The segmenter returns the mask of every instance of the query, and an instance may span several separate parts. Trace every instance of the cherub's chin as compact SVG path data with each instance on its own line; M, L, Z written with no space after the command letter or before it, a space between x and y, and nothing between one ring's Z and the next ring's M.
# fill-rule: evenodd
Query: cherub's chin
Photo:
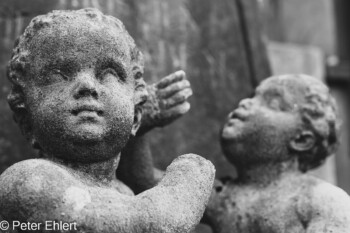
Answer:
M80 124L76 126L71 129L72 133L72 135L76 140L89 141L94 141L94 140L98 141L102 139L104 134L104 131L102 126L98 124L90 123L80 123Z
M226 128L225 126L221 133L221 138L225 140L228 140L233 139L237 137L239 132L238 131L234 126L227 126Z

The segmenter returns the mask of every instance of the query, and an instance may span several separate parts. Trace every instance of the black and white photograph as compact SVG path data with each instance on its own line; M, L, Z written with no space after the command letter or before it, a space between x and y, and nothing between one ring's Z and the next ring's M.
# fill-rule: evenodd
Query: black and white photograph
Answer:
M0 0L0 233L253 233L350 233L350 153L349 149L350 89L350 31L346 22L350 22L350 1L344 0Z

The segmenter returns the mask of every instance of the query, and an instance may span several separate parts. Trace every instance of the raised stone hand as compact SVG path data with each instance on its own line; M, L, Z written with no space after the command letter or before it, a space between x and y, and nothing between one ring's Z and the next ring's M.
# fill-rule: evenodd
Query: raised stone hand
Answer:
M147 90L149 94L148 98L146 102L143 106L142 123L137 135L141 135L156 127L162 127L169 124L183 115L188 112L190 108L190 104L187 100L192 94L192 90L190 86L190 82L186 79L186 75L184 71L180 70L169 75L165 77L158 82L147 86Z
M186 78L185 72L180 70L165 77L158 82L147 86L148 98L142 109L142 115L141 126L136 136L130 139L127 145L121 153L121 158L117 173L117 177L132 189L136 194L153 187L157 184L162 177L163 172L154 168L153 157L147 141L147 135L146 133L156 127L162 127L171 123L186 113L190 110L190 105L188 99L192 94L192 90L189 82Z

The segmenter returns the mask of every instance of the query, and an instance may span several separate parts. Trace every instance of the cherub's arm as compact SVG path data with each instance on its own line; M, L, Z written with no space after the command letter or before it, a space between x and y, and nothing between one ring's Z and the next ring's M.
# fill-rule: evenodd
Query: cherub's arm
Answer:
M313 189L312 193L301 198L303 201L299 203L298 214L299 212L300 219L305 228L305 233L317 233L321 232L326 233L346 233L350 232L350 197L341 189L327 183L318 184L318 185Z
M122 152L120 162L117 171L117 178L127 185L136 194L140 193L157 185L161 178L156 176L153 160L152 154L149 147L149 143L147 141L147 135L132 137L125 148Z
M200 220L210 195L214 177L215 169L210 162L196 155L185 155L178 158L168 167L165 176L157 186L134 197L123 195L112 189L97 187L86 186L79 181L72 179L72 174L50 162L41 160L29 160L15 165L3 173L0 178L0 212L6 220L19 220L25 222L31 222L42 223L48 220L52 220L77 223L77 232L116 232L125 233L152 232L190 232Z
M143 108L142 121L141 126L136 136L130 139L126 147L122 152L121 159L117 172L117 177L131 188L136 194L155 186L162 177L163 172L154 168L153 159L147 140L147 132L157 127L162 127L169 124L183 115L190 109L190 105L187 100L192 94L190 84L183 71L178 71L162 79L157 83L147 86L149 97Z

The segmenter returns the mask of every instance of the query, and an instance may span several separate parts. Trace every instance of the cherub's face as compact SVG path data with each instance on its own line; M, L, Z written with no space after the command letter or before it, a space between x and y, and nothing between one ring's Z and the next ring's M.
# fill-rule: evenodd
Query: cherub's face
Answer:
M240 102L239 107L230 113L224 126L222 131L221 138L222 146L226 156L233 164L259 163L266 161L277 161L286 159L288 153L287 146L290 140L297 135L302 125L298 107L303 100L305 87L291 79L283 80L275 77L270 78L263 82L257 88L254 98L245 99Z
M134 119L134 80L131 74L131 65L129 48L124 40L122 35L118 35L116 31L89 27L88 23L80 24L78 29L75 24L58 27L53 30L43 29L33 40L31 47L31 55L30 79L25 89L25 103L31 119L34 135L43 151L60 158L84 162L91 162L103 160L115 155L122 149L129 137Z

